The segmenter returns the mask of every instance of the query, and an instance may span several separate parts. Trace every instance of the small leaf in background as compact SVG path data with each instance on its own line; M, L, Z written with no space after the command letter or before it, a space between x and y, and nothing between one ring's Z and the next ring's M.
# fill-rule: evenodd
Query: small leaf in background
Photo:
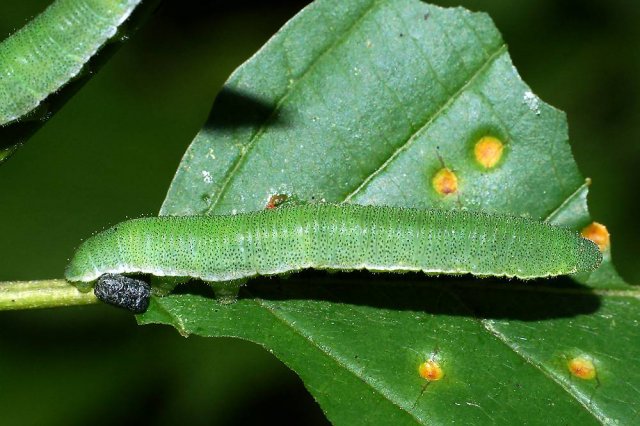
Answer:
M587 186L570 153L565 115L541 101L520 78L510 59L505 44L488 16L459 9L443 9L414 0L320 0L305 9L232 75L215 102L210 118L185 154L163 206L161 214L215 214L263 209L274 194L289 193L303 199L419 207L480 209L528 216L580 230L592 223L586 207ZM528 282L427 277L421 274L390 275L308 273L251 281L236 304L220 305L208 295L183 293L156 299L140 322L173 324L182 334L241 337L263 345L300 375L331 421L338 423L436 424L457 422L503 424L519 422L627 423L638 415L640 373L629 368L640 355L634 317L640 305L638 290L619 279L607 250L600 270L578 278L579 283L566 279ZM420 365L434 360L443 371L442 380L430 381L420 376ZM575 365L593 365L596 374L579 377Z
M111 50L118 44L126 40L134 25L129 18L136 9L135 22L149 10L153 8L156 1L146 1L144 8L136 10L140 0L57 0L24 27L0 43L0 162L6 159L19 145L23 143L85 82L97 71L97 55L108 43Z

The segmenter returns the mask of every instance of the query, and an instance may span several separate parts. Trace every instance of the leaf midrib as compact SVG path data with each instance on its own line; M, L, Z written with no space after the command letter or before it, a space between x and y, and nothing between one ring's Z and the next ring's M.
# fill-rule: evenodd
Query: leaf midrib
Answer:
M302 327L295 327L296 322L289 322L286 317L279 316L275 310L270 307L262 299L252 299L256 304L294 332L301 337L325 356L336 364L340 368L349 373L393 405L409 415L413 419L420 424L425 424L408 408L403 406L401 402L389 395L372 383L366 380L364 376L359 375L355 369L352 369L350 364L343 361L330 352L326 350L319 344L309 337L311 336L304 333Z
M281 317L262 300L256 298L250 300L258 308L263 310L303 339L343 370L349 373L390 403L404 412L420 424L424 424L417 415L408 408L403 406L402 402L394 398L374 383L368 381L356 371L314 340L299 327L295 321L290 321L285 317ZM493 338L499 341L512 351L526 363L551 380L583 407L598 421L604 424L614 421L589 403L577 392L574 392L555 377L551 371L536 363L525 353L517 349L504 334L494 329L490 320L478 319L484 331ZM627 297L640 298L640 290L620 291L592 290L588 291L576 291L574 292L596 294L606 297ZM177 315L162 304L158 304L158 308L162 310L169 317L182 335L187 335L190 331L188 325ZM474 312L461 300L456 298L459 303L470 312ZM240 337L237 335L229 334L230 337ZM556 289L560 292L564 289Z

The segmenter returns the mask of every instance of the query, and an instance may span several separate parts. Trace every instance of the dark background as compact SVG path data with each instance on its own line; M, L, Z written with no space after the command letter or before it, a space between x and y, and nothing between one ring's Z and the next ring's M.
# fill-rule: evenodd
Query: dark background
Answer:
M61 277L66 261L79 241L91 233L129 217L156 214L183 153L205 119L216 93L228 75L308 2L300 1L246 1L166 1L153 17L61 111L6 163L0 166L0 281ZM251 421L290 421L324 424L323 416L296 376L267 352L252 344L230 339L181 338L171 327L137 327L131 315L99 305L66 309L0 313L0 424L66 424L150 422L160 424L239 424ZM595 219L607 225L612 234L614 262L630 283L640 283L640 270L635 261L640 253L640 226L633 215L639 190L636 173L640 167L640 3L623 0L563 0L469 1L434 1L443 5L458 5L489 12L510 46L510 53L523 78L541 98L568 113L573 152L584 175L593 178L589 207ZM4 0L0 5L0 38L4 38L46 7L48 0Z

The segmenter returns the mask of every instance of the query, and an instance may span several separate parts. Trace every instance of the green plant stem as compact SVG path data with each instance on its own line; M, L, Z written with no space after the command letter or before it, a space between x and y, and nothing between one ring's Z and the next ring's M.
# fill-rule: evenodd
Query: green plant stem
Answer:
M53 279L51 280L27 281L12 281L0 283L0 310L12 310L57 307L92 304L98 302L93 292L83 293L79 291L73 286L63 279Z

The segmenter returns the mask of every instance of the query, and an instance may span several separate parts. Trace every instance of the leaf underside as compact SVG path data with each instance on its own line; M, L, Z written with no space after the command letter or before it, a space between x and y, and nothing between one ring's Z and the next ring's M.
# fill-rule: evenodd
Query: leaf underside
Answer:
M414 0L320 0L303 10L230 77L214 104L211 116L184 156L161 211L162 215L215 214L263 209L272 194L288 193L307 200L420 207L479 209L527 216L578 229L591 222L586 206L587 186L570 153L565 115L538 99L518 76L498 31L487 15L459 9L443 9ZM572 280L564 279L525 282L459 277L311 272L249 282L236 304L220 304L200 287L154 300L139 322L171 324L184 334L239 337L261 344L297 372L330 419L337 423L437 424L454 422L506 424L627 422L638 415L640 373L630 367L640 355L634 319L640 293L617 276L608 250L600 270ZM474 160L474 143L486 134L499 138L505 147L500 163L487 171ZM436 192L431 182L433 175L445 166L458 176L458 192L446 196ZM566 365L574 356L590 359L596 367L597 379L585 380L572 376ZM440 364L445 374L441 381L427 382L418 375L419 364L431 358Z

